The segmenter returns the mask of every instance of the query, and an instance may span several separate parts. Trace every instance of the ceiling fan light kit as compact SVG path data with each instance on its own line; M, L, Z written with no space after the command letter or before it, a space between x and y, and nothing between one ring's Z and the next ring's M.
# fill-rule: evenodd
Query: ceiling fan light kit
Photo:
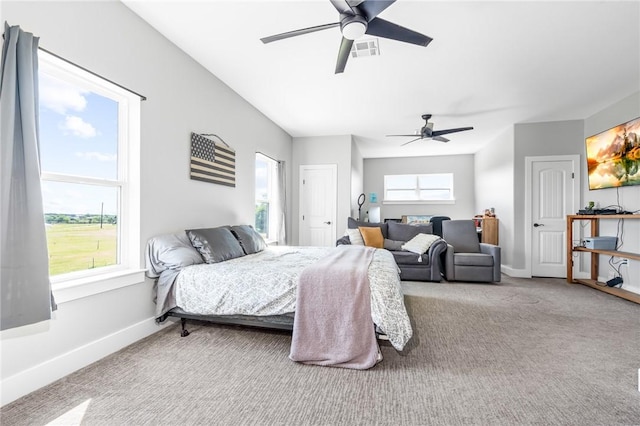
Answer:
M366 34L374 36L422 46L426 47L432 40L430 37L377 17L385 9L395 2L395 0L366 0L362 1L336 0L329 0L339 13L339 22L315 26L287 32L266 37L260 39L264 44L339 26L342 34L342 39L339 49L335 72L336 74L343 73L353 45L353 41L358 39Z
M355 40L365 35L367 28L367 20L359 15L350 16L346 14L341 21L341 29L343 37L349 40Z

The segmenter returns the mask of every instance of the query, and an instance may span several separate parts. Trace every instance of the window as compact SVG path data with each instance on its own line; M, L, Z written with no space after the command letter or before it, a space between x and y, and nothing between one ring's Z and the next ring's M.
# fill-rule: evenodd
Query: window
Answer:
M50 274L55 291L56 284L75 279L139 268L139 141L140 97L60 59L41 51L39 55L39 127L42 193L49 253Z
M255 197L256 201L255 216L255 229L267 240L277 240L276 230L278 202L277 197L277 173L278 162L260 153L256 153L255 172Z
M384 175L384 202L413 202L449 202L454 201L453 184L453 173L443 173L439 174L428 174Z

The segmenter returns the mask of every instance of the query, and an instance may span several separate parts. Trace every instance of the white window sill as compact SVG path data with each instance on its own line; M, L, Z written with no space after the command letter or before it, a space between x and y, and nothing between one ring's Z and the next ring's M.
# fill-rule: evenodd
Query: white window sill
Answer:
M80 278L52 284L52 289L56 304L60 304L86 297L141 283L145 280L144 269L127 269L93 276Z
M456 200L454 199L452 200L391 200L393 201L384 200L382 204L386 204L393 205L391 204L402 205L428 205L447 204L447 205L451 204L455 204Z

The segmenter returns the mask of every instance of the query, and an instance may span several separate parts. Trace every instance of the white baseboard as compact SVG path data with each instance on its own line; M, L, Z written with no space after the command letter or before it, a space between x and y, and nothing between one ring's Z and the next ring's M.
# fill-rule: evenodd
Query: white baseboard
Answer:
M141 339L159 331L172 323L168 321L161 325L157 325L154 318L149 318L87 344L2 380L0 396L0 405L4 406L13 401L107 356Z
M531 274L525 270L523 269L515 269L509 266L505 265L501 265L501 272L511 277L522 278L531 278Z

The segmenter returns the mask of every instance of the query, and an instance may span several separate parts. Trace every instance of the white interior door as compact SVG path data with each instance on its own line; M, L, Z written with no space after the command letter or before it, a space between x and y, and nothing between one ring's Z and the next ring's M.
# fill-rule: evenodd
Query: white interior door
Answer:
M336 237L337 178L337 165L306 165L300 166L300 195L299 244L303 246L334 246Z
M531 240L532 244L531 253L531 272L532 276L566 278L566 215L575 213L575 208L579 195L579 185L578 160L571 158L562 157L557 160L533 160L531 164L532 201L531 206Z

